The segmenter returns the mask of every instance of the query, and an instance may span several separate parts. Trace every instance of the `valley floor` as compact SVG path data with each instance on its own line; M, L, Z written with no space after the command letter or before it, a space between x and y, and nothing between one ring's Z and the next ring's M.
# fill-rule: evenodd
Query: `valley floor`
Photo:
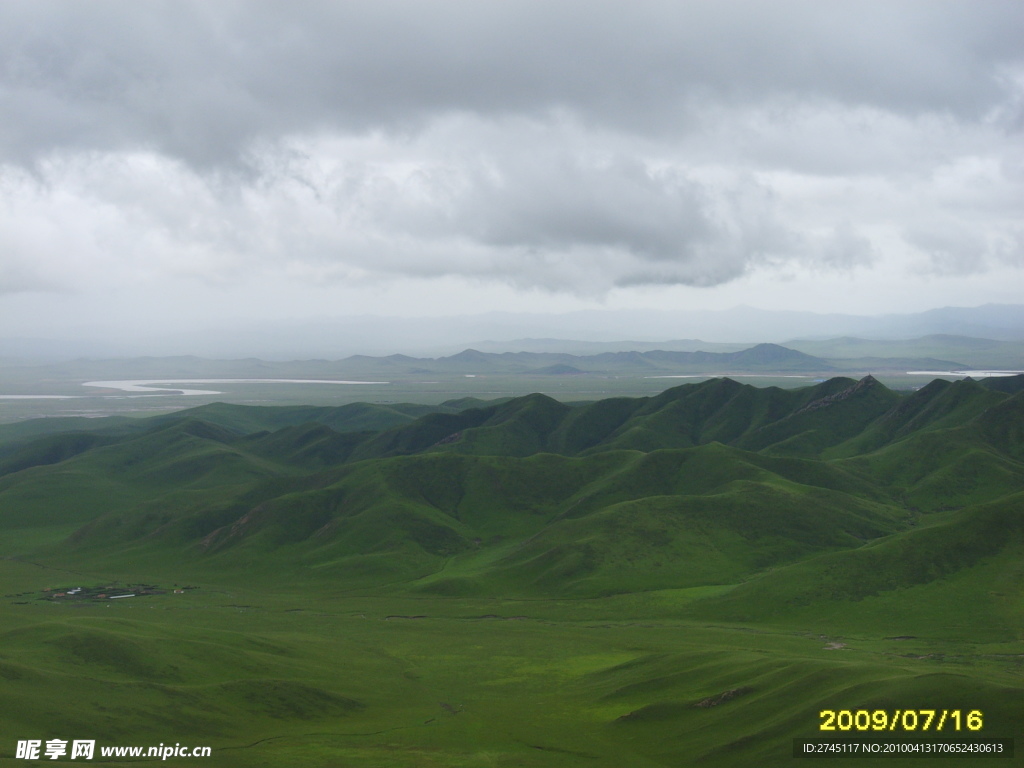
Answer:
M202 583L192 589L120 600L59 601L43 590L75 581L102 582L105 576L6 559L0 569L8 594L0 611L3 739L0 743L0 765L25 765L13 757L17 740L95 739L98 746L179 744L212 746L212 759L169 759L166 765L261 766L789 766L795 739L865 735L821 732L822 711L942 710L983 713L982 732L916 733L932 741L955 737L1020 737L1023 700L1020 645L1005 639L944 639L936 633L887 635L884 623L910 627L878 603L876 622L852 633L835 617L777 625L716 622L694 618L691 608L723 588L670 590L593 599L490 600L284 589L257 578L251 583ZM174 574L137 574L137 581L168 581ZM968 766L972 760L956 759L926 764ZM828 765L859 765L861 761L828 759Z

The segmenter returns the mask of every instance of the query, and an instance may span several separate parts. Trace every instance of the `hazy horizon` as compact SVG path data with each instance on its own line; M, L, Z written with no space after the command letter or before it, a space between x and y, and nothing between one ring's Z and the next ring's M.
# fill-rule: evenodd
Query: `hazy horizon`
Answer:
M710 311L624 310L580 310L564 313L516 313L506 312L414 318L362 316L230 324L200 331L132 336L129 329L119 336L20 337L0 335L0 358L55 361L80 358L189 355L223 359L254 357L270 360L337 359L359 354L378 356L401 354L417 357L447 356L471 347L491 352L583 350L603 346L604 351L656 347L659 342L695 342L685 347L712 349L719 345L752 346L756 344L847 337L887 340L909 340L939 334L1008 341L1024 340L1024 308L1024 304L937 308L921 313L888 314L875 316L763 310L746 306Z

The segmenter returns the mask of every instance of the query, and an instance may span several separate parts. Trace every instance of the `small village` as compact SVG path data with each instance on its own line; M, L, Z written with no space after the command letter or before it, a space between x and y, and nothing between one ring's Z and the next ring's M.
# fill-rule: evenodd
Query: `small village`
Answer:
M40 593L30 592L8 595L7 598L34 597L39 600L54 602L76 602L114 600L172 594L184 594L199 587L175 585L170 589L150 584L124 584L116 583L96 586L73 586L45 588Z

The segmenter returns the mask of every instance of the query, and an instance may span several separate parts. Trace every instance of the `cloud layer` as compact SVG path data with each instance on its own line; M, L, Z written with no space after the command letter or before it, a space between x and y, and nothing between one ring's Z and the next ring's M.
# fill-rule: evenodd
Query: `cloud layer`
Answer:
M896 266L903 274L963 275L1023 266L1024 130L1024 10L1019 2L875 2L843 4L807 2L582 3L9 2L0 11L0 294L90 290L112 285L151 289L167 277L217 286L241 285L255 275L296 284L359 283L451 277L587 296L644 285L716 286L755 272L844 274Z

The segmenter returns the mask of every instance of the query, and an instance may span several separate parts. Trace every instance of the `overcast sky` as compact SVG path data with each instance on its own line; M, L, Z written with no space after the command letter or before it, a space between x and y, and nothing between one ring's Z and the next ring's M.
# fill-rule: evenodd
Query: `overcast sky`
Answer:
M670 2L294 2L61 2L5 0L0 15L0 335L72 335L85 329L197 328L249 319L323 318L362 313L409 316L508 311L559 312L585 308L777 308L869 314L1023 301L1024 268L1024 4L1017 0Z

